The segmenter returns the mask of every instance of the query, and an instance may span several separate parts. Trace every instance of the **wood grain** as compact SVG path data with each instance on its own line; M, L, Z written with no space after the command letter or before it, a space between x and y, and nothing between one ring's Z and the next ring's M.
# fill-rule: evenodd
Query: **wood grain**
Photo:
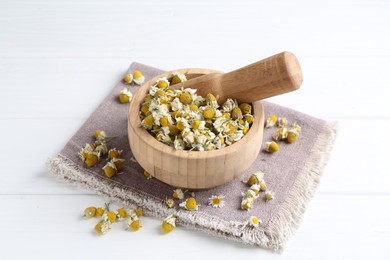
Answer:
M219 102L223 103L229 98L235 99L240 103L250 103L267 98L272 97L294 91L300 88L303 79L300 65L298 60L294 54L285 51L228 73L212 73L199 77L172 86L176 89L185 88L196 88L201 96L205 96L209 93L213 93L217 97Z

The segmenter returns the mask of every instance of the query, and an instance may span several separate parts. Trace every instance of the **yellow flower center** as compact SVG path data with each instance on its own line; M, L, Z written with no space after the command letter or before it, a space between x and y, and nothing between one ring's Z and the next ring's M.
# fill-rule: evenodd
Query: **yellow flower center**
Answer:
M220 198L216 197L217 198L213 198L212 203L215 205L219 205L221 202Z
M162 232L166 233L170 233L174 228L175 227L165 221L163 221L162 224L161 228Z
M168 83L166 81L160 80L157 85L158 88L163 89L167 88L168 87Z
M116 214L114 212L110 211L111 212L107 212L107 218L111 223L115 222L116 218Z
M132 222L129 226L132 230L137 231L140 229L141 225L140 220L136 220Z
M175 191L172 195L173 198L178 199L179 197L178 193L176 192Z
M139 70L135 70L133 73L133 77L135 78L139 78L143 76L141 72Z
M192 98L190 93L186 92L185 92L181 94L179 99L181 100L179 101L186 105L190 104L192 102Z
M197 204L196 200L194 199L196 198L190 197L192 198L188 198L186 204L186 208L189 210L194 210L196 208Z
M258 225L259 223L259 221L257 217L252 217L252 220L253 224Z

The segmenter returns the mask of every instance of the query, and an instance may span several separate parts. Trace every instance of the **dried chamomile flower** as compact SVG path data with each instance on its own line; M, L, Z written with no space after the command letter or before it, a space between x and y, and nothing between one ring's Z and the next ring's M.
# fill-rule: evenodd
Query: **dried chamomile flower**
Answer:
M174 215L169 215L169 216L165 218L162 222L162 224L161 229L163 233L170 233L176 226L175 221L176 223L176 217L172 216Z
M255 199L251 197L249 197L244 199L243 199L241 203L241 209L248 210L252 209L253 208Z
M89 207L84 210L84 214L83 216L87 218L91 218L95 216L96 215L96 211L97 211L96 207L91 206Z
M139 218L135 215L131 215L127 220L127 225L129 230L138 231L141 227L141 222Z
M260 191L266 191L266 184L264 180L262 180L259 185L260 185Z
M216 113L214 108L211 106L209 106L205 108L203 113L203 117L206 119L211 119L215 116L215 112Z
M143 217L143 212L142 208L137 208L132 212L135 212L133 213L137 215L136 216L140 218L142 215Z
M266 142L265 147L265 151L271 153L277 152L279 149L279 147L277 143L273 141L271 142Z
M97 224L95 225L94 229L97 234L103 235L107 233L110 229L111 222L110 221L106 221L105 220L101 221Z
M251 186L250 186L249 190L253 191L256 195L260 192L261 189L260 184L255 184Z
M248 222L248 225L255 228L258 227L259 224L263 222L259 219L259 218L255 216L251 216Z
M292 143L296 141L297 140L299 136L299 132L297 132L297 131L293 129L294 130L289 129L288 131L287 140L288 143Z
M223 104L221 109L223 109L221 110L227 114L225 115L224 116L228 119L230 119L230 114L233 109L233 108L237 106L237 102L232 99L228 98Z
M154 122L153 115L151 114L149 115L142 120L141 125L146 129L151 130L153 128Z
M92 167L97 165L99 163L100 159L100 153L98 152L92 152L88 153L88 154L86 158L85 163L88 167Z
M211 93L208 93L206 96L206 101L207 105L212 107L214 108L218 108L219 106L215 96Z
M173 208L175 205L175 201L172 199L166 199L165 204L166 202L166 204L169 208Z
M153 177L150 173L145 170L144 170L143 174L145 178L149 180L150 179Z
M139 70L135 70L133 73L133 79L134 83L136 83L138 85L144 84L143 83L145 79L143 75Z
M123 150L118 150L115 148L111 148L108 152L107 157L109 158L107 159L120 158L122 151Z
M259 184L264 178L264 172L260 171L255 171L257 172L252 173L250 177L249 178L246 183L247 183L247 185L251 186L255 184Z
M111 159L111 161L115 166L118 172L122 171L124 168L124 161L126 160L122 159L115 158Z
M130 91L130 89L126 88L124 88L124 89L120 91L119 98L120 103L127 103L131 102L133 95Z
M81 160L85 161L89 153L93 152L95 148L96 147L92 144L86 144L86 146L80 150L82 151L79 152L79 156Z
M172 85L175 84L181 83L186 81L187 79L185 75L180 73L174 73L172 79L171 78L171 83Z
M235 107L235 109L234 107L231 113L231 116L233 120L240 119L242 118L242 112L240 108L239 107Z
M287 141L288 143L292 143L296 141L298 139L301 129L301 128L295 121L289 129L288 128Z
M124 79L123 79L125 83L126 83L130 84L133 80L133 75L129 73L127 74L125 74Z
M270 201L270 200L274 199L274 193L271 191L266 191L265 194L264 198L266 202Z
M102 142L98 145L97 145L94 151L97 152L101 153L100 154L100 155L104 155L103 156L107 154L108 152L108 148L106 144Z
M181 94L179 98L180 102L185 105L187 105L191 104L192 100L192 97L190 93L189 92L185 92Z
M127 212L124 208L121 208L117 209L117 218L120 220L122 220L127 217Z
M114 223L117 218L117 217L116 213L112 211L109 211L105 213L104 212L103 217L102 215L104 221L109 221L110 223Z
M274 133L273 138L275 141L279 141L287 138L288 134L288 132L287 128L283 127L280 128Z
M198 207L197 202L195 198L191 197L187 199L183 202L178 205L183 208L184 208L189 211L197 211L199 206Z
M95 216L99 217L103 216L103 215L105 211L103 208L100 207L96 209L96 213Z
M105 132L105 131L98 129L99 130L95 130L93 136L94 134L94 137L98 140L104 140L107 136Z
M279 128L287 126L288 122L286 118L284 117L279 117L276 123Z
M180 200L184 199L184 192L180 189L177 189L173 190L173 192L172 197L176 199L180 199Z
M252 110L252 106L250 104L246 103L243 103L239 105L239 107L241 110L243 115L248 115L248 114L250 115Z
M209 199L208 204L213 207L216 208L221 208L225 206L225 201L223 200L225 197L224 195L220 195L216 196L217 195L212 195Z
M276 123L278 119L277 120L277 116L272 114L273 115L270 115L266 121L265 128L269 128L274 126Z
M110 178L114 176L117 172L117 169L115 165L112 161L108 161L110 162L107 162L105 166L102 168L106 176Z
M155 86L158 88L163 90L169 87L170 83L167 79L166 77L162 77L164 78L159 78L156 83ZM165 91L164 94L165 96Z

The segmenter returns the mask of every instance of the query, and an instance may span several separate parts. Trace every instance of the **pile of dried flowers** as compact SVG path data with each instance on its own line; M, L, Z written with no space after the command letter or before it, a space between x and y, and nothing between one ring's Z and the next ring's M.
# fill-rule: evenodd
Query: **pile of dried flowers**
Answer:
M101 157L106 156L108 161L103 168L105 175L110 178L114 176L118 172L122 171L124 167L124 159L120 158L122 151L115 148L108 149L107 142L116 137L111 137L107 136L106 131L100 130L95 130L93 135L95 139L94 143L87 143L84 148L80 149L79 156L86 166L91 167L98 165L101 160Z
M219 149L232 144L243 138L248 132L253 121L252 106L246 103L238 104L234 99L228 99L220 106L217 101L217 99L211 92L204 98L196 94L196 89L187 88L177 89L170 88L170 86L187 80L185 75L177 73L173 75L171 80L165 77L158 79L150 88L140 108L140 113L141 125L151 133L157 140L173 147L178 150L187 150L206 151Z
M278 129L273 135L273 139L274 141L267 142L266 141L264 150L267 152L273 153L278 151L279 150L279 146L277 142L282 141L280 140L285 140L289 143L293 143L297 140L299 136L301 131L301 126L297 124L299 123L294 122L289 128L287 128L288 122L286 118L284 117L279 117L279 119L276 115L272 114L268 118L265 123L265 128L270 128L276 126L278 127Z

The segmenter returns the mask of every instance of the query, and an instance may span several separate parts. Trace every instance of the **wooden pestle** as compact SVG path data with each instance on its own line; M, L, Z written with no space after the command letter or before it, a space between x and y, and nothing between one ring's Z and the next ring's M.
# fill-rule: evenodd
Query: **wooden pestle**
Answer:
M286 51L267 58L228 73L215 73L205 75L171 86L176 89L183 87L186 88L196 88L198 94L204 97L209 93L211 93L218 97L218 103L222 104L228 98L236 99L240 103L244 102L251 103L255 101L278 95L296 90L302 85L302 74L300 65L294 54Z

